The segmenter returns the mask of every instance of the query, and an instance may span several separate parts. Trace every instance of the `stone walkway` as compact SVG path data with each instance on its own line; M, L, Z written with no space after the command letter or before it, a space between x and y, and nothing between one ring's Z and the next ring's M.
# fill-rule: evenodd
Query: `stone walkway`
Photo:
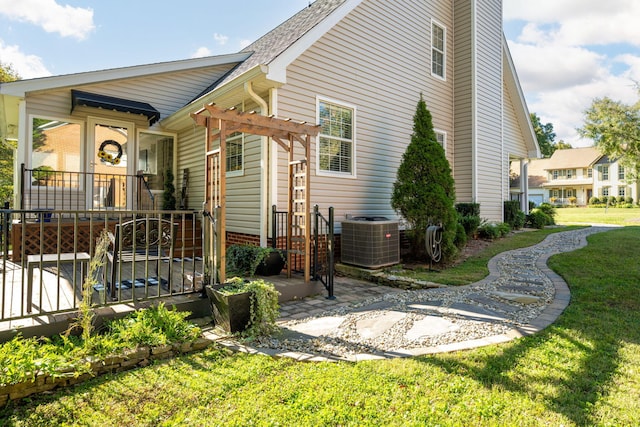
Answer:
M205 332L213 339L234 350L311 361L327 361L344 360L355 361L395 357L404 357L468 349L508 341L538 332L554 322L570 302L570 291L562 278L549 269L546 264L551 255L575 250L586 245L586 237L591 234L606 231L611 228L599 226L553 234L537 245L500 254L489 261L490 275L472 285L444 287L420 290L403 290L343 277L335 277L335 300L329 300L323 295L282 303L279 323L283 334L246 345L236 340L215 335L215 330Z

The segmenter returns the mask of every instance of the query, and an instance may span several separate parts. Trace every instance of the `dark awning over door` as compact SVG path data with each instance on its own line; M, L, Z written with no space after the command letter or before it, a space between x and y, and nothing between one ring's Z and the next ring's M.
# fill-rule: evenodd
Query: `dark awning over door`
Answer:
M148 103L141 102L115 97L85 92L76 90L72 90L72 105L71 112L77 106L83 106L106 109L116 111L143 115L147 117L150 125L156 122L160 119L160 112Z

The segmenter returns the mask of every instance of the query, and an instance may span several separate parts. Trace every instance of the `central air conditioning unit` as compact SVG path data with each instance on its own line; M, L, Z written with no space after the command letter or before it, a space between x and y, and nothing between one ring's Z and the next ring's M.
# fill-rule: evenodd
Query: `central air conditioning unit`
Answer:
M342 263L373 269L400 263L399 230L398 221L392 221L385 217L361 216L342 221L341 248L341 259Z

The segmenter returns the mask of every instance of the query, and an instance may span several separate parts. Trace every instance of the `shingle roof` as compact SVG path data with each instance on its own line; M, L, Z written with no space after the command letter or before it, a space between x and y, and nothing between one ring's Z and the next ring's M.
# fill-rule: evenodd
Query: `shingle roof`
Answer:
M253 52L251 56L225 76L213 84L195 98L197 98L221 86L254 67L261 64L267 65L328 16L336 9L348 0L317 0L239 52L244 53Z
M546 170L563 169L587 168L594 162L598 160L603 154L594 147L583 147L581 148L577 148L556 150L549 159L549 161L545 167Z

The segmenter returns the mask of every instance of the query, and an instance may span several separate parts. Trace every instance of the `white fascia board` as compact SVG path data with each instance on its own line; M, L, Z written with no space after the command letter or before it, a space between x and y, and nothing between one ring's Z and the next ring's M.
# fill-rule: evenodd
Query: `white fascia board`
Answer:
M48 90L127 78L132 78L164 73L194 69L245 61L251 54L245 52L232 54L150 64L88 72L23 80L0 84L0 94L24 97L26 93L43 90Z
M512 98L513 104L516 109L515 113L519 120L523 133L523 137L528 148L528 154L530 158L541 158L541 153L534 130L531 123L529 111L525 101L525 99L508 46L507 41L503 33L503 76L510 93L515 93L516 99Z
M340 6L313 28L305 34L277 57L269 63L269 70L268 79L285 84L286 82L286 73L287 67L309 48L319 39L339 22L349 13L359 5L364 0L348 0Z

